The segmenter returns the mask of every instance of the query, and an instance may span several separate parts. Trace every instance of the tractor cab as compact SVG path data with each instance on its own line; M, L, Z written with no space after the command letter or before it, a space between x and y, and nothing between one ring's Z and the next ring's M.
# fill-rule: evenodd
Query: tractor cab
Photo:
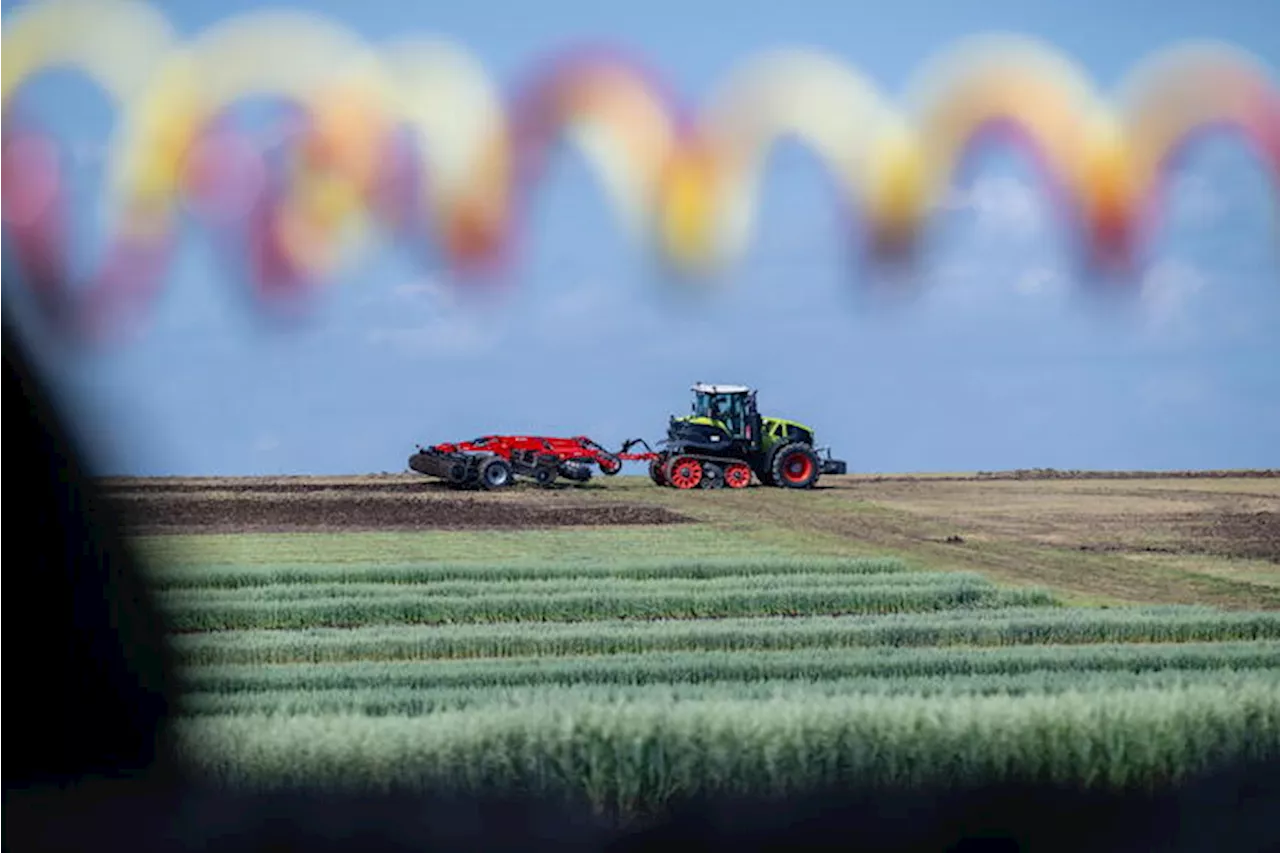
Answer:
M750 392L742 386L694 386L694 418L706 418L720 424L735 438L741 438L746 431L746 414Z
M699 383L693 386L694 398L692 405L693 419L721 426L734 440L749 440L756 411L755 392L744 386L734 385L711 385Z

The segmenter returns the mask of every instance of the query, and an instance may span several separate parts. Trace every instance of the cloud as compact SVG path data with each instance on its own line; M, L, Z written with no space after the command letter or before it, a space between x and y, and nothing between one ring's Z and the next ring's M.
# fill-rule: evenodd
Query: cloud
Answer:
M1174 259L1160 260L1146 272L1142 283L1141 301L1148 330L1152 333L1163 335L1176 334L1190 335L1194 333L1194 327L1190 324L1194 315L1193 303L1208 281L1207 273L1185 261Z
M446 306L451 307L458 305L457 294L448 283L432 276L426 276L395 286L391 292L392 298L399 301L416 302L430 302L442 307Z
M1047 197L1039 186L1030 182L1009 176L990 176L977 179L969 188L953 187L936 206L940 210L973 213L976 226L981 230L1005 236L1026 236L1041 233L1047 224L1045 205Z
M1219 222L1228 211L1227 200L1204 175L1182 174L1170 182L1165 199L1166 207L1162 214L1171 222L1198 228Z
M505 336L506 327L499 317L468 316L461 313L432 316L419 325L396 328L372 329L367 335L368 342L376 346L389 346L406 357L446 357L478 355L492 350L498 346Z
M619 333L618 320L627 320L633 326L637 318L639 306L629 303L623 290L617 283L589 277L580 280L578 284L562 292L539 299L534 303L532 329L538 343L549 346L578 345L610 338Z
M367 332L366 339L371 345L391 347L408 358L475 356L493 350L505 339L509 325L504 304L466 303L446 279L432 275L419 277L391 288L389 301L399 304L407 324L394 327L374 328ZM407 318L424 318L414 323Z
M1016 263L1009 259L997 259L989 262L966 260L949 261L938 266L930 277L930 289L936 293L935 297L972 304L992 300L1000 304L1008 304L1010 293L1031 299L1042 299L1062 296L1069 288L1070 280L1066 271L1050 262L1028 260Z
M1018 293L1029 296L1037 296L1061 293L1068 282L1065 273L1058 269L1048 266L1031 266L1026 269L1013 280L1013 289Z

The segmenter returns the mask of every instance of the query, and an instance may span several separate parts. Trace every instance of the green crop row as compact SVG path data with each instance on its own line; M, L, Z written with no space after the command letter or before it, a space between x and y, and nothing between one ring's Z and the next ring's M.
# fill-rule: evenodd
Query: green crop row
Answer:
M207 588L231 588L314 583L435 583L449 581L519 581L597 578L655 579L672 578L702 579L735 576L790 574L880 575L908 573L901 560L874 558L810 558L765 559L751 558L698 558L680 561L621 559L614 561L591 557L576 561L570 557L553 563L522 563L498 564L454 563L397 565L371 564L310 565L257 567L223 566L160 566L150 569L149 578L154 589Z
M1008 696L1202 686L1213 685L1224 691L1235 691L1257 682L1280 685L1280 668L1216 670L1081 671L1043 670L1011 673L984 673L971 675L869 676L825 680L771 679L687 683L450 687L386 687L270 690L246 692L191 692L181 698L180 713L187 715L258 714L299 715L359 713L373 715L418 715L484 707L542 707L721 700L761 700L822 698L845 695L909 695L923 696L1004 695Z
M758 615L798 615L932 611L961 607L1055 604L1056 598L1041 590L1000 590L963 583L948 587L860 587L810 590L800 589L744 591L722 590L681 593L645 592L604 596L583 592L552 595L408 596L384 599L343 599L295 602L172 602L163 608L173 631L200 631L257 628L339 627L393 623L436 624L463 622L573 621L625 618L701 618Z
M400 686L421 688L536 685L541 684L643 684L761 679L826 679L855 677L951 676L992 673L1005 674L1035 671L1134 671L1168 669L1221 669L1280 667L1280 641L1153 645L1023 646L981 649L955 648L879 648L832 650L816 649L757 652L682 652L548 658L508 658L420 661L187 667L182 671L187 691L228 692L282 689L351 689Z
M186 718L175 723L180 755L212 783L267 788L282 784L364 790L438 785L585 796L602 809L647 813L677 796L702 793L796 794L833 785L949 784L1043 781L1107 788L1151 787L1176 780L1225 760L1280 760L1280 685L1258 683L1227 693L1214 686L1019 697L803 696L798 699L636 703L627 705L476 709L415 717L245 715Z
M512 656L608 654L690 650L752 650L886 646L1006 645L1129 642L1181 642L1280 639L1280 613L1221 612L1197 606L1107 609L1051 608L966 609L926 613L844 616L730 618L715 620L598 621L589 623L525 623L494 625L399 625L336 629L232 631L171 636L171 644L179 660L187 664L316 662L354 660L404 660Z
M360 599L404 597L409 595L436 596L551 595L581 593L596 596L631 595L648 592L683 594L725 591L737 592L790 589L835 589L861 587L958 587L993 588L992 583L978 573L944 572L915 572L891 576L861 574L841 575L832 573L768 574L717 577L708 579L666 578L654 579L614 578L460 581L444 581L416 584L342 583L298 583L224 589L200 589L186 588L158 592L157 599L167 605L189 603L316 601L330 599Z

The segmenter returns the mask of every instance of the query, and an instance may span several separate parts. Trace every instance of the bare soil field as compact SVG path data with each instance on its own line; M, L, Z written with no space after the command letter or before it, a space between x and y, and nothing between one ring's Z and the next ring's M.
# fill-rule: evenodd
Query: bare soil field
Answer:
M998 581L1051 587L1084 602L1202 603L1230 607L1280 609L1280 471L1070 472L1035 469L1030 471L824 477L817 489L804 492L767 488L686 492L655 487L646 476L597 477L590 482L541 489L525 482L499 493L455 490L414 474L325 477L124 479L104 481L135 534L412 530L521 529L691 524L760 542L800 537L815 554L899 555L929 568L980 571Z
M879 482L922 479L937 480L987 480L1102 479L1193 479L1198 480L1218 478L1274 478L1280 476L1280 469L1183 470L1153 471L1095 471L1036 468L1032 469L1016 469L1008 471L960 473L886 474L853 475L859 479Z
M143 535L198 533L328 532L346 530L486 529L667 524L688 522L692 519L663 507L592 502L561 490L540 490L535 494L518 488L499 494L457 491L423 480L378 480L354 478L348 481L260 482L224 479L199 483L128 483L117 489L113 483L110 492L132 532Z

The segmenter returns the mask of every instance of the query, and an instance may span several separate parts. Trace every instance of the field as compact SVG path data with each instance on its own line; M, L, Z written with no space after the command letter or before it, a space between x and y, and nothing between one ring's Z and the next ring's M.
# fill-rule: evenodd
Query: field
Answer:
M187 685L178 732L187 758L213 781L266 788L299 783L360 790L441 786L542 793L586 800L603 813L634 818L698 795L804 793L842 785L1043 782L1108 790L1153 790L1230 761L1280 759L1280 476L1274 472L1095 475L1042 472L829 478L812 492L761 489L677 492L628 475L546 490L523 486L501 494L449 491L417 477L108 480L146 560Z

